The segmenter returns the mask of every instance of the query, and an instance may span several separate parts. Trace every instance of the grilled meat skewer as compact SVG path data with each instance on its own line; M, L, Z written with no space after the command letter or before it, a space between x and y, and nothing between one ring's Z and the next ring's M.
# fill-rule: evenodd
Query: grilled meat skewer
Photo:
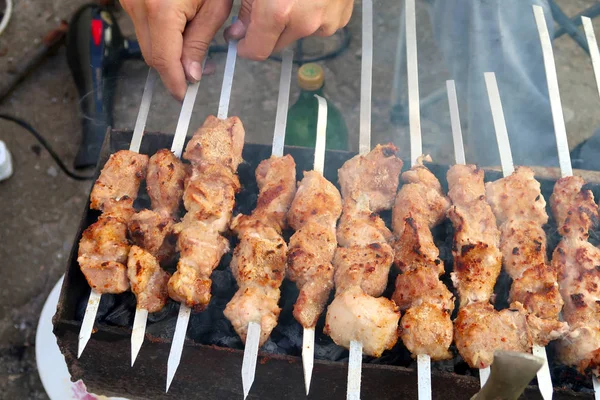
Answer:
M238 234L240 241L235 250L231 264L231 268L239 287L236 293L224 310L224 314L231 322L238 334L245 343L249 322L258 322L261 326L261 335L259 346L267 340L277 323L280 311L278 304L280 296L280 287L286 272L287 254L287 246L280 233L287 225L287 213L296 192L296 165L290 154L282 157L272 157L261 162L255 171L259 190L258 204L250 216L238 215L231 221L231 229Z
M391 144L377 146L368 154L356 156L345 163L338 172L344 201L343 212L337 231L337 239L340 246L336 249L334 258L336 295L327 312L325 331L338 345L349 348L353 341L361 343L363 354L379 357L384 350L392 348L397 341L397 326L400 315L396 306L393 302L381 296L387 284L389 270L393 261L394 253L388 242L393 236L376 212L391 208L397 190L399 174L402 168L402 161L396 157L398 149Z
M174 300L198 311L205 309L211 298L211 284L210 275L218 265L222 256L229 250L229 241L220 234L227 231L235 201L235 195L240 188L239 180L236 174L237 167L242 160L241 156L244 140L244 129L241 121L236 117L221 120L213 116L209 116L187 144L183 157L192 163L191 173L185 184L183 200L187 212L180 222L174 226L174 233L179 234L177 245L180 255L177 270L170 279L168 285L169 296Z
M126 264L130 246L127 237L127 225L134 212L133 203L137 195L141 181L145 176L149 156L126 150L122 150L111 155L102 170L92 190L90 201L90 208L103 212L96 222L88 227L83 233L79 244L78 263L91 288L98 293L121 293L129 289Z

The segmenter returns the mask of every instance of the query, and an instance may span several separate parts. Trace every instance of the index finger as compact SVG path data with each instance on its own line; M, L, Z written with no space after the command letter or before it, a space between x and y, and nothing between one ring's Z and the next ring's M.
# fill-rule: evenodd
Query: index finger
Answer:
M181 61L183 42L183 34L187 21L185 15L179 13L173 9L165 7L165 9L149 12L148 17L149 21L151 44L151 53L152 57L150 65L158 71L165 86L173 96L182 101L187 87L185 74Z
M284 5L283 9L276 2L261 0L255 0L252 4L252 8L250 18L245 37L238 42L238 53L240 57L256 60L264 60L271 55L280 36L285 29L291 9L291 5Z

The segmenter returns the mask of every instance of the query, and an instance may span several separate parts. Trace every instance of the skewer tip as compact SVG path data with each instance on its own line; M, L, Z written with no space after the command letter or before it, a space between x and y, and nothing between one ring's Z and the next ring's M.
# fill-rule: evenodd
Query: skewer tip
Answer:
M185 339L190 316L191 310L190 308L182 304L180 306L174 334L168 359L167 366L167 377L166 392L167 392L173 380L181 359L182 352Z
M592 379L593 383L593 387L595 392L595 398L596 400L600 400L600 383L597 376L593 375Z
M553 396L553 386L550 373L546 351L545 347L534 345L532 351L533 355L542 359L543 359L543 365L537 372L538 386L544 400L551 400Z
M303 368L306 394L308 397L312 375L314 363L314 354L315 332L314 328L312 329L308 328L304 328L303 337L303 348L302 352Z
M483 387L486 383L489 377L490 373L490 367L486 367L479 370L480 382L480 387L483 388Z
M148 315L148 311L144 309L136 308L136 312L135 314L131 337L131 366L133 367L142 345L144 340L145 335L146 325Z
M242 380L244 396L244 400L247 397L251 388L255 378L256 366L261 330L260 324L255 322L249 322L248 328L242 366Z
M361 377L362 363L362 343L355 341L351 341L350 345L350 349L348 371L347 396L347 400L360 400Z
M87 344L91 337L92 332L95 321L101 298L101 294L91 289L86 309L80 330L78 345L78 357L79 359L84 350Z

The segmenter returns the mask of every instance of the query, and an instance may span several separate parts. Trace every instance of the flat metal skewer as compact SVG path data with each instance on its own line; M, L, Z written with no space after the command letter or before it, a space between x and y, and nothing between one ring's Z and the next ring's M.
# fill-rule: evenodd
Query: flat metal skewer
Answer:
M181 158L183 148L187 134L195 101L199 87L199 82L188 86L180 114L173 140L171 150L177 158ZM140 307L136 307L131 338L131 366L133 366L136 360L144 340L145 336L148 315L148 311ZM205 58L202 68L204 68Z
M279 91L276 116L272 152L272 156L282 157L284 152L285 135L289 102L290 89L293 61L293 52L290 50L284 50L282 57L282 66L280 78ZM248 395L255 378L256 366L261 333L261 327L260 322L249 322L247 333L241 372L244 396L244 400Z
M372 103L372 75L373 53L373 4L372 0L363 0L362 5L362 44L361 77L360 112L359 143L359 154L362 155L369 153L371 146L371 125ZM362 343L354 340L350 342L348 371L347 382L347 400L359 400L361 391L362 359Z
M496 78L494 73L488 72L484 74L496 135L501 160L501 164L504 178L510 175L514 172L514 167L511 150L502 107L501 100L497 84ZM545 347L533 344L532 354L544 360L544 364L537 373L538 385L543 398L546 400L552 399L553 393L553 387L550 374Z
M130 145L130 151L139 153L140 146L149 111L154 86L157 76L156 72L150 67L146 80L137 119L135 124L134 131ZM92 289L89 297L80 331L78 345L78 358L80 357L86 346L91 336L98 309L101 299L101 294Z
M453 139L456 164L466 164L466 160L463 141L459 112L458 102L454 80L447 80L446 82L449 106ZM479 368L480 386L482 389L489 377L490 373L490 366L480 369Z
M422 156L422 137L421 132L420 109L418 71L415 0L406 0L405 4L406 32L406 45L407 67L409 115L409 122L411 157L411 166L417 165L418 158ZM430 368L431 360L429 355L417 355L418 381L418 396L419 400L431 400L431 377Z
M589 49L597 87L600 96L600 52L598 48L597 42L592 23L590 18L586 17L582 17L582 25L583 25ZM600 400L600 384L596 375L592 374L593 385L595 393L595 399Z
M173 380L181 359L182 352L191 313L191 309L183 304L180 304L178 317L167 364L167 380L165 392L168 392L170 386ZM230 40L229 42L224 75L217 117L221 119L226 119L228 115L229 104L237 54L237 40ZM186 98L191 89L194 85L188 86L188 93L186 93ZM178 125L183 122L180 114L180 118ZM173 144L175 147L175 142L178 138L175 138ZM199 87L195 87L196 94ZM185 106L185 98L182 110ZM179 157L181 154L174 154ZM189 118L187 123L189 126Z

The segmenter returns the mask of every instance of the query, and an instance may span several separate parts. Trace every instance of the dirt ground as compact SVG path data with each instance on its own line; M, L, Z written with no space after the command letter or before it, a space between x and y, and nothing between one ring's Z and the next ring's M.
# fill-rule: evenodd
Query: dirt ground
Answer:
M0 136L12 153L15 171L11 179L0 183L0 364L0 399L47 399L36 370L35 357L35 332L40 312L47 295L64 270L75 232L91 183L74 181L63 174L49 156L29 134L14 124L0 120ZM80 117L77 93L65 59L65 52L63 47L37 67L0 105L0 112L24 118L40 131L70 167L80 139ZM590 136L600 124L600 102L589 58L567 35L554 42L563 105L571 147ZM406 127L390 123L390 90L393 77L396 42L401 1L375 0L375 38L373 82L373 142L394 141L407 153ZM274 124L279 64L273 61L260 63L238 59L229 113L243 118L249 142L267 143L271 141ZM8 28L0 38L0 81L7 79L17 60L31 53L45 33L56 26L61 19L66 19L85 1L81 0L16 0L13 17ZM358 141L360 67L360 4L349 26L352 38L349 49L337 58L324 62L327 96L343 111L350 133L350 142L356 149ZM433 39L425 5L418 1L419 71L422 97L442 87L448 77ZM143 61L127 61L121 69L114 109L115 127L133 128L147 69ZM436 121L423 118L424 146L440 161L450 161L448 147L450 140L447 104L444 98L428 112L436 116ZM213 58L217 65L217 73L202 80L191 127L196 128L208 114L216 113L225 54L217 54ZM160 85L155 94L147 130L174 132L180 107ZM559 0L559 5L571 16L597 2L590 0ZM337 38L322 40L311 39L306 45L308 51L316 53L336 46ZM129 36L134 31L125 14L119 13L121 29ZM292 84L292 100L297 94L297 84ZM600 18L595 21L596 31L600 34Z

